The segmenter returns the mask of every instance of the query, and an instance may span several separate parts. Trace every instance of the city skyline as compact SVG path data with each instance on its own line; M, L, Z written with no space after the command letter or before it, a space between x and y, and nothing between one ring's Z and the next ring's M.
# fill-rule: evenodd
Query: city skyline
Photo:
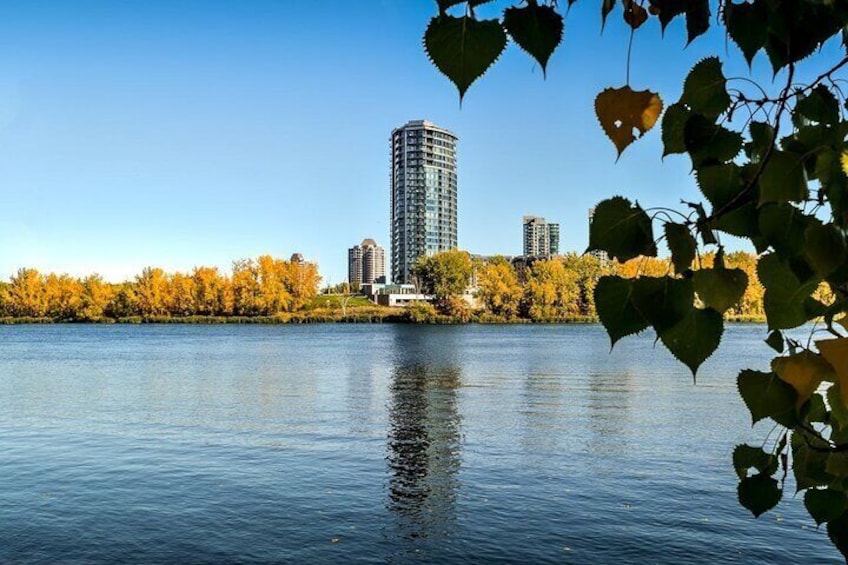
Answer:
M150 2L132 5L97 0L72 4L49 0L5 6L0 13L0 71L0 195L5 213L0 220L0 280L25 267L77 275L96 272L113 281L125 280L150 265L183 272L198 264L228 269L232 257L289 256L295 251L320 264L325 283L339 283L347 277L341 250L349 248L352 233L384 237L391 232L386 211L386 132L412 118L424 117L451 129L462 141L460 247L482 254L520 254L521 246L512 228L521 210L538 210L563 225L562 249L585 250L587 241L585 230L585 211L605 197L622 194L648 208L681 199L701 201L687 159L673 156L662 161L659 125L617 160L614 149L596 122L592 101L604 87L623 85L628 28L619 18L610 18L602 36L596 6L577 2L570 10L563 48L551 58L546 79L521 50L509 49L489 75L472 84L461 107L454 87L427 61L420 39L434 11L432 3L384 0L363 8L343 0L292 5L263 0L248 3ZM684 21L670 23L663 40L656 25L635 37L631 70L633 88L659 91L667 107L679 97L683 76L696 61L725 47L719 27L671 58L662 55L686 42ZM757 56L751 76L743 57L731 53L725 73L772 83L767 56ZM476 8L482 18L497 13L495 3ZM321 41L303 22L321 22ZM815 76L822 70L814 64L802 71ZM840 46L832 41L824 50L835 53Z

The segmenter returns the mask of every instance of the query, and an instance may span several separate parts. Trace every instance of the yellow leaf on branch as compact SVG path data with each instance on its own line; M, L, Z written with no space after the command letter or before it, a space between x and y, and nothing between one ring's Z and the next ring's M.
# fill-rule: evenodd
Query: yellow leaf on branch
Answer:
M843 172L847 175L848 175L848 150L844 150L842 153L841 158L841 163Z
M816 391L823 380L831 380L833 376L833 368L830 363L821 356L811 351L805 351L786 357L775 358L772 362L772 369L780 379L789 384L795 389L798 395L797 406L801 406Z
M616 147L620 156L626 147L653 127L658 120L663 108L663 104L658 94L648 91L633 91L628 85L617 89L607 88L597 96L595 103L596 115L604 131Z
M826 340L817 341L816 345L821 353L821 356L831 365L835 375L835 380L839 385L840 392L843 403L848 407L848 338L838 338Z

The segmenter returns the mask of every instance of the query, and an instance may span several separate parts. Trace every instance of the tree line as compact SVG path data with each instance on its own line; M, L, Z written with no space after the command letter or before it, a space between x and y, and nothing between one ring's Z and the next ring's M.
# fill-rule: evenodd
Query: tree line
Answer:
M33 268L22 268L5 283L0 283L0 317L33 318L47 318L57 321L100 321L139 317L143 318L205 316L268 316L300 310L316 296L320 279L316 264L297 260L288 261L264 255L256 259L241 259L233 262L231 273L223 274L215 267L196 267L189 273L168 273L157 267L147 267L132 280L116 284L107 282L97 273L79 279L66 274L43 274Z
M664 277L675 271L670 260L654 257L640 257L624 262L603 260L595 255L570 253L556 257L514 264L503 257L477 261L464 251L449 251L421 259L413 270L422 291L434 296L432 314L468 320L472 315L472 305L461 297L472 287L477 304L485 314L506 320L524 319L534 321L548 321L581 319L592 320L598 318L595 306L595 287L601 277L615 275L628 279L642 277ZM764 289L756 274L757 256L747 252L734 252L723 257L726 267L742 269L748 277L748 284L741 298L726 314L731 319L763 319ZM713 252L699 257L691 267L695 270L712 268L716 257ZM824 284L816 292L816 297L826 303L832 302L829 289ZM428 311L420 307L419 317L426 321Z

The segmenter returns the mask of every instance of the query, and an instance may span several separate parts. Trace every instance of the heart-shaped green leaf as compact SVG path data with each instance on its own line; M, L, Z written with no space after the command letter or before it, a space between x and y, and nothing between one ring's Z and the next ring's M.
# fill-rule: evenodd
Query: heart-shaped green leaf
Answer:
M432 19L425 33L424 42L426 51L433 64L454 83L459 92L461 101L470 85L478 78L483 75L498 58L507 45L507 36L498 20L487 20L479 21L468 16L458 17L447 15L441 15Z
M538 62L542 69L543 76L546 76L546 67L550 57L562 40L564 25L563 17L552 7L531 2L527 6L520 8L515 7L507 8L504 13L503 25L514 41Z

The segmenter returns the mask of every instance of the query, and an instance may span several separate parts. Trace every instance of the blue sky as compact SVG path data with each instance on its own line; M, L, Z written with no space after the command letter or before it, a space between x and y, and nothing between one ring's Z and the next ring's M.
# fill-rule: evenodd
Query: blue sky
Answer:
M79 275L97 271L112 280L123 280L151 264L170 270L189 270L196 265L217 265L228 271L231 260L268 253L285 258L297 251L318 262L325 282L341 282L346 275L346 248L369 236L389 248L389 131L411 119L429 119L459 135L459 246L476 254L521 253L521 215L536 214L561 223L563 250L583 250L587 242L587 209L601 199L620 193L649 206L675 205L681 199L698 197L686 158L672 157L662 162L658 127L619 159L594 118L593 99L602 88L623 86L627 33L617 9L601 37L597 2L580 0L567 16L564 46L551 59L546 82L533 62L513 45L489 74L471 87L461 108L453 86L428 63L420 38L435 9L435 0L178 0L125 1L103 0L7 0L0 8L0 279L24 266ZM685 50L684 21L673 22L662 41L656 20L636 33L630 85L659 91L668 105L678 98L686 70L704 55L731 53L728 75L749 76L745 63L717 28ZM755 60L754 76L768 85L772 73L763 54Z

